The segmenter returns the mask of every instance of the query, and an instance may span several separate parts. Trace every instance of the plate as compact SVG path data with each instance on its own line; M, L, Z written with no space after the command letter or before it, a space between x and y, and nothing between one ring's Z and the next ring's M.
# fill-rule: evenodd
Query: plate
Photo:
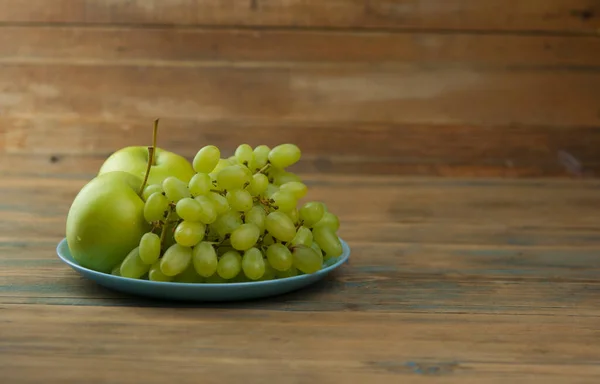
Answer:
M60 259L83 276L107 288L129 294L159 299L183 301L207 301L211 302L228 301L236 301L263 298L282 294L297 290L317 282L342 265L349 259L350 249L347 243L340 238L343 249L343 254L335 259L334 263L312 274L305 274L287 278L264 281L252 282L218 284L198 283L159 282L145 280L134 279L98 272L78 265L72 256L65 237L57 246L57 253Z

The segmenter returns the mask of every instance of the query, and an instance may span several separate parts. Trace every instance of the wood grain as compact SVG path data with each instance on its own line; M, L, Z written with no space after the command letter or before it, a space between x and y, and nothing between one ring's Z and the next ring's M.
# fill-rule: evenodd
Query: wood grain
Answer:
M191 159L203 145L212 144L220 147L225 157L232 154L240 143L276 145L282 142L294 142L303 150L303 160L294 168L300 172L400 174L422 174L433 173L445 176L477 175L538 176L594 175L599 173L600 129L584 127L544 127L538 126L490 127L447 125L417 125L288 123L283 130L280 124L264 121L221 121L209 122L187 119L164 119L161 123L159 145ZM109 121L98 119L64 118L0 119L0 151L12 155L3 161L6 167L0 167L1 173L27 174L51 171L55 173L79 173L78 169L98 169L101 163L110 153L128 145L146 145L149 141L150 126L141 119ZM572 156L580 167L576 169L565 163L564 156Z
M89 27L49 27L24 26L20 27L2 27L0 37L0 62L72 60L93 63L100 65L126 63L141 65L153 65L164 62L183 62L189 64L206 61L295 62L319 64L332 63L344 64L367 63L379 65L387 63L406 63L422 65L462 65L472 67L568 67L594 68L600 66L600 39L594 36L552 35L523 35L423 32L339 32L315 30L298 31L227 29L196 29Z
M597 352L595 326L596 318L581 318L575 321L570 316L520 316L517 323L514 316L474 315L467 319L460 315L429 316L405 314L324 313L279 313L255 310L246 311L214 310L209 313L197 309L135 308L93 308L54 306L41 307L6 305L0 312L0 320L19 319L18 325L12 322L5 325L6 335L0 342L2 358L0 366L8 380L32 382L42 376L49 382L73 383L84 374L90 383L109 382L136 383L141 376L151 383L163 382L166 378L180 382L196 382L198 376L206 377L206 382L239 381L262 383L265 377L278 377L278 383L337 382L361 383L368 379L386 383L406 379L416 383L429 383L436 378L448 383L500 382L510 377L517 382L530 375L551 383L581 382L590 384L600 372L595 362ZM469 327L469 338L451 329ZM38 325L41 317L47 323L43 333ZM355 332L348 332L346 324L354 324ZM112 367L104 370L94 369L99 365ZM69 365L70 369L55 369ZM123 319L136 319L133 323ZM545 333L538 332L541 325Z
M600 126L597 101L600 97L600 75L595 72L545 71L523 69L515 70L471 70L464 68L443 67L435 70L409 65L392 68L361 67L357 68L316 68L297 66L277 66L269 68L252 66L162 66L154 67L77 65L44 63L38 65L0 64L0 85L5 117L54 117L155 118L186 118L210 121L225 119L275 119L283 124L289 122L324 121L342 123L384 122L405 123L471 123L495 125L518 123L523 125L576 126Z
M278 27L305 28L371 28L469 30L498 31L528 31L584 33L594 34L600 25L598 3L594 0L527 0L506 2L501 0L461 0L450 2L443 0L400 1L386 0L326 0L233 0L222 2L213 2L201 0L179 0L175 2L149 2L145 0L114 0L103 2L80 0L33 0L25 2L18 0L0 0L0 22L11 23L40 23L63 24L67 23L145 25Z
M65 177L5 176L0 187L0 326L0 369L8 382L33 383L43 378L47 383L106 382L163 382L167 377L181 382L197 382L198 376L209 382L237 381L262 382L268 377L284 383L322 382L326 383L375 381L392 384L403 380L426 384L442 380L448 383L474 383L529 382L533 378L551 383L594 383L598 376L598 304L600 261L600 218L595 214L600 206L600 180L545 180L459 179L302 175L310 189L308 199L322 200L342 219L341 236L352 245L351 261L324 281L309 288L267 300L222 304L173 303L137 298L104 289L80 277L55 257L55 245L64 235L64 222L71 200L88 179L84 175Z
M301 175L311 191L305 199L325 201L332 212L339 214L343 220L367 223L417 223L434 221L439 224L452 223L479 225L530 227L565 227L575 229L600 228L600 218L594 211L600 207L599 180L543 180L462 179L382 177L327 175ZM3 177L2 196L5 201L10 201L10 211L38 215L64 215L71 201L82 186L87 182L89 178L21 177Z

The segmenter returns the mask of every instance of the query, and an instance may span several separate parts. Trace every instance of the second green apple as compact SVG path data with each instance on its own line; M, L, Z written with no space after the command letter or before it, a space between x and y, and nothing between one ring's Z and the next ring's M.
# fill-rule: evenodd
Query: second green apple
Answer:
M156 148L154 156L154 163L151 168L147 184L159 184L169 176L173 176L187 183L192 178L195 173L189 161L185 158L172 152ZM134 175L143 179L147 168L149 153L148 148L143 146L129 146L121 149L109 156L100 169L99 175L110 172L117 171L123 171Z

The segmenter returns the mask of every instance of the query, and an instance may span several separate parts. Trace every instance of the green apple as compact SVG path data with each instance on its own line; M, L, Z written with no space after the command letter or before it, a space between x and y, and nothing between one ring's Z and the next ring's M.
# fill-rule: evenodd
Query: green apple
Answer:
M148 179L147 185L155 184L159 184L169 176L173 176L187 183L195 174L195 173L189 161L180 155L156 147L154 157L154 164L152 165ZM143 179L146 173L148 162L149 152L147 147L139 146L131 146L120 149L108 157L100 169L99 174L115 171L125 171Z
M143 179L122 171L115 171L97 176L82 188L75 198L69 210L66 222L66 235L69 248L74 259L82 266L100 272L108 273L124 259L133 248L137 247L143 234L150 230L150 225L145 221L143 213L144 202L138 194Z

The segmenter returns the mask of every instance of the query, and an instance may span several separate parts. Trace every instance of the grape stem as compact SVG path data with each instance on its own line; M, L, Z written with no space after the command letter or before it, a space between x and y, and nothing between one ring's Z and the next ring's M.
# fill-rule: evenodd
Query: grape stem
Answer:
M168 213L164 223L163 224L162 230L161 233L160 238L161 248L164 244L164 240L166 235L169 219L171 215L172 211L173 210L169 210L169 213Z
M140 189L138 193L141 197L146 186L152 166L155 165L155 157L157 138L158 125L159 119L154 120L153 137L153 141L152 146L148 146L148 162L143 182Z
M271 166L271 165L272 164L268 163L265 165L254 174L263 173Z

